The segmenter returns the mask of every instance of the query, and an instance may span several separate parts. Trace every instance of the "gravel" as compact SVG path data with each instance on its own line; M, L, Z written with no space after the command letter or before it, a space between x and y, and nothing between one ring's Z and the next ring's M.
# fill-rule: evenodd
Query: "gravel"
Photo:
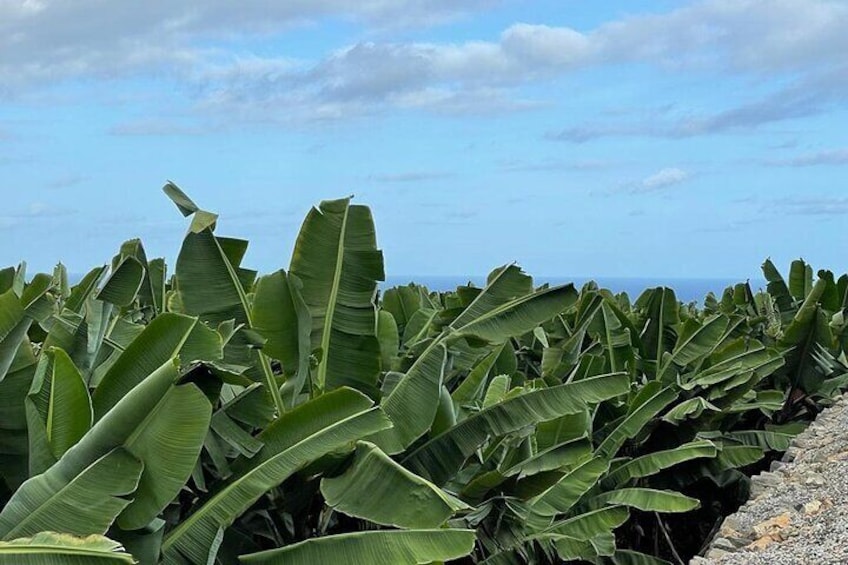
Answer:
M844 396L823 413L795 440L782 461L773 463L771 470L753 478L751 498L737 513L726 518L705 557L695 557L690 565L759 565L848 564L848 402Z

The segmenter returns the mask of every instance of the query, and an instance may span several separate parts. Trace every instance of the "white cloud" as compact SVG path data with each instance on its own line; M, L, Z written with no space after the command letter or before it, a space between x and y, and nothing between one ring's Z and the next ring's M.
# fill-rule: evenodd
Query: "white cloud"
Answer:
M690 179L691 175L687 172L679 168L665 168L643 179L636 191L641 192L659 191L682 183Z
M731 73L754 79L771 78L795 81L780 92L712 115L676 114L661 122L589 123L551 133L550 138L582 142L605 135L648 135L680 137L751 128L783 119L814 114L833 104L847 101L843 86L848 72L835 54L848 52L848 3L831 0L703 0L663 13L623 17L588 30L520 23L508 27L495 39L450 43L359 42L312 60L292 59L285 52L259 56L241 46L284 33L289 28L323 18L353 19L373 28L391 25L430 25L500 4L497 0L365 0L355 3L340 0L244 1L237 5L223 0L176 0L166 3L39 0L25 1L0 0L0 86L0 95L12 95L37 85L79 78L112 78L144 74L176 81L200 109L236 120L278 121L329 120L372 114L394 108L456 113L502 112L536 107L546 101L521 96L520 86L584 68L637 62L679 72Z
M780 159L771 159L764 161L764 165L772 165L794 167L799 167L822 166L828 165L835 166L844 166L848 165L848 148L836 148L807 153L788 158Z

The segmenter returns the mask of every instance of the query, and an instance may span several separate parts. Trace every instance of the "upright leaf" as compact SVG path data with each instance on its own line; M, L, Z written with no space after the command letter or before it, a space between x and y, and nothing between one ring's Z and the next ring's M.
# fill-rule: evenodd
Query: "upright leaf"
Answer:
M299 233L291 261L290 272L303 281L302 296L312 316L312 347L321 351L319 363L314 375L315 385L319 391L349 386L376 396L376 383L380 369L380 349L376 334L376 309L375 302L377 282L384 279L382 252L376 247L376 234L370 210L364 206L350 205L349 198L324 202L309 212Z

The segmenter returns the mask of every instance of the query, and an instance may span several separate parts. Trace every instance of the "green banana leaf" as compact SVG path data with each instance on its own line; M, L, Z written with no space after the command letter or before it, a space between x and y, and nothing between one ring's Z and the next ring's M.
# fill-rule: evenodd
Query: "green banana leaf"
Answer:
M810 292L813 286L813 276L812 269L801 259L792 261L790 266L789 283L789 289L790 293L796 301L800 302L804 300Z
M553 533L570 537L581 540L588 540L596 536L604 534L617 528L626 522L629 517L629 512L627 508L622 506L611 506L606 508L591 511L557 521L543 531L541 535Z
M800 389L809 394L815 392L824 380L824 376L817 370L814 355L818 346L830 350L834 344L834 337L828 322L829 318L819 304L827 285L827 279L819 279L808 293L794 317L785 330L778 344L790 350L786 355L786 364L785 368L791 387Z
M44 471L53 464L89 430L92 424L93 412L88 390L80 373L68 355L62 349L50 348L41 354L28 396L25 401L29 435L30 475L36 475Z
M126 449L145 464L133 501L118 517L118 525L125 530L135 530L145 527L176 497L187 481L197 461L210 424L212 406L202 391L192 383L174 387L152 411L143 429L125 442Z
M0 445L0 481L4 481L10 490L15 490L29 475L28 462L28 430L26 408L26 398L33 380L38 362L35 356L32 345L24 338L5 377L0 383Z
M476 533L472 530L438 529L434 530L391 530L359 532L316 538L278 549L241 556L240 562L251 565L312 565L320 563L343 563L347 565L371 565L380 564L403 565L420 565L457 559L472 553Z
M386 526L391 526L408 529L427 529L441 527L455 512L469 507L422 478L412 473L392 460L375 445L367 442L358 442L352 462L345 472L335 477L322 479L320 488L328 506L339 512Z
M656 474L663 470L693 459L712 458L716 456L718 452L714 442L707 440L696 440L681 445L675 448L651 453L635 458L616 467L604 478L604 483L614 487L626 483L635 478L642 478Z
M403 335L403 330L409 322L411 318L422 306L420 293L414 285L400 286L388 289L382 294L381 310L390 313L393 317L398 327L399 335Z
M152 372L177 355L188 339L194 327L198 322L196 318L172 313L167 313L155 318L127 347L101 379L93 395L93 403L95 416L98 420L108 413L130 390L141 382Z
M121 307L129 306L135 299L145 279L145 266L135 257L130 256L123 259L116 267L104 284L103 288L96 295L96 299Z
M64 302L64 308L76 313L81 314L86 302L97 289L98 284L108 271L108 267L104 265L93 269L86 274L71 290L70 296Z
M594 502L601 504L629 506L645 512L679 513L688 512L700 507L700 501L677 492L652 489L648 488L623 488L601 494L594 498Z
M767 259L761 267L765 278L767 281L767 292L774 298L780 312L786 312L791 310L793 306L793 298L785 281L770 259Z
M449 480L458 472L465 460L473 454L488 438L495 437L544 421L583 411L587 405L618 396L628 391L630 386L629 380L625 374L609 374L523 394L481 411L423 444L403 459L402 464L414 472L440 486Z
M555 535L552 539L557 554L560 559L568 561L572 560L591 561L599 557L605 557L612 556L615 552L616 548L615 543L615 535L611 532L597 535L585 540L578 539L567 536Z
M475 316L470 319L464 316L457 319L451 326L453 331L451 339L470 336L493 343L501 343L511 337L523 335L572 306L577 301L577 293L573 284L541 289L536 292L516 298L478 315L475 309ZM476 305L472 303L471 308Z
M48 288L41 288L39 293L25 299L16 295L14 288L0 294L0 383L4 379L21 345L27 337L27 333L34 321L39 301L47 292Z
M30 537L0 542L0 565L95 565L132 564L136 562L131 555L125 552L121 544L101 536L76 537L71 535L51 532L41 532Z
M589 434L585 433L582 437L568 440L562 443L538 451L529 457L514 463L502 472L505 477L518 476L519 479L550 471L573 466L591 453L591 445L586 436Z
M102 523L111 523L111 509L96 522L89 520L79 520L77 509L69 508L61 512L44 510L63 503L63 489L72 488L75 483L93 464L118 448L118 452L127 454L121 459L131 459L138 462L140 474L144 463L149 463L149 468L143 472L152 473L146 480L159 500L175 496L174 486L178 481L165 477L168 470L165 464L158 465L149 458L162 458L157 449L149 447L150 443L169 442L171 437L156 438L163 426L167 427L184 417L192 417L196 413L190 410L185 416L174 410L165 413L161 410L179 375L176 362L168 361L131 390L53 465L42 474L29 479L14 493L0 515L0 538L8 540L10 532L28 528L23 534L31 535L44 530L72 531L80 534L103 533ZM29 529L35 516L42 520L37 529ZM122 499L121 511L130 501ZM196 389L195 384L187 384L180 386ZM179 446L194 452L194 446ZM139 477L132 477L135 484ZM150 414L156 414L155 422ZM124 461L123 466L130 465Z
M642 345L642 355L646 362L659 364L662 360L665 353L673 348L669 338L670 332L679 321L679 303L673 290L665 287L660 287L643 292L636 303L636 307L644 309L647 316L647 323L640 337Z
M623 420L602 442L595 452L602 457L611 458L615 456L626 440L634 437L663 410L677 398L677 393L670 387L662 388L658 386L654 388L645 385L642 390L643 401L637 405L635 400L630 412ZM650 383L656 385L659 383Z
M683 367L707 356L717 348L725 336L725 332L730 322L724 315L715 315L700 323L690 318L684 323L676 344L670 355L666 355L662 361L662 366L659 373L660 379L669 382L668 376L675 366Z
M221 490L202 504L166 536L162 548L166 564L181 563L206 563L213 560L224 530L230 525L265 493L311 462L327 454L352 445L355 441L388 427L392 424L379 408L372 408L372 402L365 396L351 389L342 388L301 405L277 418L259 437L265 446L252 458L242 461L242 466Z
M625 370L629 367L634 368L634 351L632 340L633 333L620 319L614 311L614 307L608 299L604 299L599 311L595 316L589 327L589 332L598 337L606 349L609 362L610 371L615 372Z
M391 369L394 360L398 355L400 347L400 338L397 324L391 313L385 310L378 311L377 328L378 339L380 343L381 357L381 364L384 371Z
M451 324L451 328L460 328L486 315L509 302L527 295L533 292L532 278L525 274L517 265L506 265L494 270L489 276L485 287Z
M2 514L3 540L8 540L35 535L43 531L54 531L83 536L93 534L104 534L117 516L131 501L126 497L135 491L144 465L124 449L119 447L109 452L97 460L70 481L54 491L44 485L43 474L25 483L18 492L22 491L32 493L39 487L38 495L48 495L43 504L28 506L33 510L25 514L18 512L28 501L21 501L19 496L11 500ZM17 515L21 518L14 524L6 518L11 515Z
M531 508L535 513L545 516L554 516L567 513L580 499L583 495L595 486L602 475L606 473L609 467L609 463L606 459L595 457L575 467L563 475L561 479L542 493L533 497L528 501Z
M234 319L236 324L252 328L251 310L244 286L252 286L255 273L239 267L247 247L247 241L216 237L214 233L217 216L199 209L188 196L171 182L162 187L184 216L192 216L192 222L181 247L176 264L176 281L180 304L186 314L198 317L212 327ZM282 413L285 409L278 384L267 357L256 350L249 336L240 331L230 338L225 349L225 360L231 363L251 367L256 366L257 376L264 384L277 413Z
M313 208L304 221L297 239L290 264L290 272L303 282L302 296L312 316L312 348L321 350L320 361L313 376L317 391L329 390L343 386L351 386L373 396L377 394L376 384L380 369L380 348L376 333L376 299L377 281L385 280L382 252L376 247L376 234L370 210L366 206L350 205L350 198L321 202L318 208Z
M371 440L389 454L400 453L430 429L437 412L447 358L447 348L439 341L434 341L418 358L387 397L382 400L380 406L393 423L393 427L374 436Z
M302 390L308 378L311 349L310 337L311 329L311 317L299 289L303 286L298 279L281 270L272 274L260 277L257 282L252 307L253 328L267 340L263 347L263 353L280 361L287 379L284 389L284 395L287 405L294 407L296 397Z
M470 403L482 397L489 374L501 354L503 347L499 347L484 357L473 367L469 373L457 386L451 394L452 399L457 406Z

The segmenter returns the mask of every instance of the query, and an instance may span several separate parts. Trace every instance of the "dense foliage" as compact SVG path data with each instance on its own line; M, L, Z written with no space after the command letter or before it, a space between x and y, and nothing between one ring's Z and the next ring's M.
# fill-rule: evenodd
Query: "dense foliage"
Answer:
M846 365L848 280L794 261L787 280L766 260L767 291L755 292L744 282L699 305L680 303L670 288L647 289L636 301L593 285L539 287L514 264L493 270L484 289L464 285L451 292L434 292L414 284L377 293L385 274L370 210L347 199L323 202L305 218L288 269L261 276L241 264L248 242L215 235L217 216L199 208L172 183L164 190L191 223L170 277L163 259L148 260L140 240L125 242L109 266L96 267L72 287L61 264L52 275L26 276L24 266L0 270L0 563L284 564L345 563L552 563L571 560L624 565L680 562L698 551L716 523L747 497L747 475L767 464L848 381Z

